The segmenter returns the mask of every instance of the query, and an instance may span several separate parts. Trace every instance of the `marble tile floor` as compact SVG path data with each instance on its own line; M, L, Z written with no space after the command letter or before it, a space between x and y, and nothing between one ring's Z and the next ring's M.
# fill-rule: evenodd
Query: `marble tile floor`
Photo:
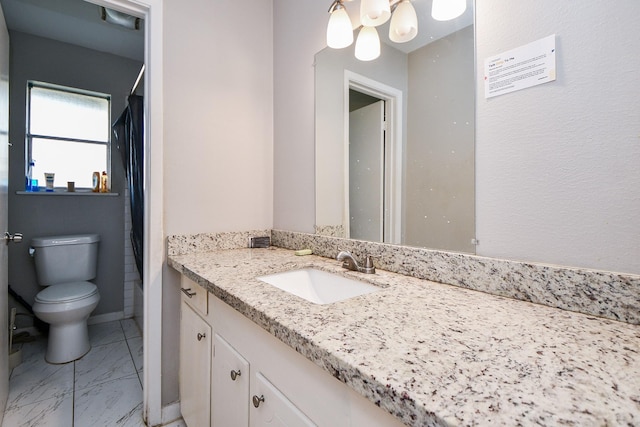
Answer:
M97 427L105 426L140 427L145 425L142 419L142 374L143 346L140 331L132 319L89 325L89 335L92 349L80 359L66 364L56 365L45 363L46 337L40 336L33 342L22 344L22 363L13 369L10 376L8 400L2 427Z

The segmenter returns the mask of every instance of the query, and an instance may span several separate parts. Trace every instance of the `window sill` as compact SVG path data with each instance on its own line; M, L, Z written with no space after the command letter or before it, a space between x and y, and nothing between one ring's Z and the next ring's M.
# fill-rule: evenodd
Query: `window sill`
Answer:
M20 191L16 191L16 195L42 196L81 196L100 197L119 196L119 193L115 193L111 192L107 193L93 192L89 190L69 192L64 189L57 189L52 192L48 192L43 190L35 192Z

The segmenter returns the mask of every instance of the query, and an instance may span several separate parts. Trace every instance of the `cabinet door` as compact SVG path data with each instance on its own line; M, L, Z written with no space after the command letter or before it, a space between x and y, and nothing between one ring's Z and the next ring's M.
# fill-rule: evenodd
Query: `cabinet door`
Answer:
M180 342L180 365L179 380L181 404L181 412L186 424L190 427L201 427L210 425L211 368L211 327L187 304L182 300L181 305Z
M250 424L251 427L264 427L262 426L278 427L316 426L315 424L294 405L290 402L288 398L283 394L265 377L261 373L257 373L253 384L251 405Z
M213 376L214 380L212 388L212 404L211 425L215 427L248 426L249 418L249 409L248 404L250 371L249 363L223 338L215 333L214 339Z

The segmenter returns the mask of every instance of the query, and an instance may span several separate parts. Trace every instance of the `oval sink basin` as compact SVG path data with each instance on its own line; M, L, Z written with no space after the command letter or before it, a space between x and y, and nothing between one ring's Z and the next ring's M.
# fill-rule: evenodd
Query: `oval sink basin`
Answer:
M344 300L357 296L375 292L382 288L373 285L317 269L309 268L295 270L258 277L257 279L316 304L327 304Z

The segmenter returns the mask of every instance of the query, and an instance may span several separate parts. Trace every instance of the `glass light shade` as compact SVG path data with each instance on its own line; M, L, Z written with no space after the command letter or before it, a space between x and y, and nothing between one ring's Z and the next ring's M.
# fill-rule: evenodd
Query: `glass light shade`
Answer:
M364 26L360 31L357 40L356 39L355 54L356 58L362 61L370 61L380 57L380 40L377 31L375 27L370 27Z
M416 12L409 0L402 0L396 8L391 19L389 31L389 37L391 41L398 43L408 42L417 36L418 29L418 24Z
M326 40L327 38L327 46L335 49L339 49L347 47L351 45L353 41L353 30L350 18L344 8L336 8L331 14L328 22Z
M450 20L456 18L464 13L466 9L466 0L433 0L432 9L432 17L436 20L441 21L445 21Z
M370 27L378 26L384 24L391 16L390 5L389 0L361 0L360 16L362 25Z

